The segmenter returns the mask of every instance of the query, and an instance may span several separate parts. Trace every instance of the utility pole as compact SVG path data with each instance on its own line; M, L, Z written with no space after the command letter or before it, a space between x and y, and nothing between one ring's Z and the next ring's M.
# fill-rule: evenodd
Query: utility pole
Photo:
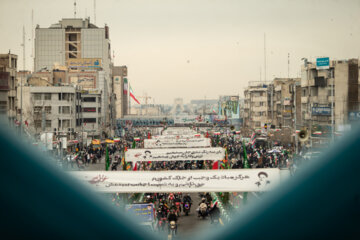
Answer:
M32 8L32 12L31 27L31 37L32 51L31 58L32 56L33 65L34 63L34 56L35 58L34 53L35 55L34 50L34 29L33 25L34 19L34 11ZM35 66L33 66L33 71L35 71Z
M288 78L289 80L289 76L290 62L290 53L288 53Z
M21 76L20 88L21 94L20 92L21 97L20 104L21 111L20 112L20 135L22 135L23 126L22 128L23 121L22 115L23 117L23 86L25 71L26 66L25 57L25 26L23 26L23 45L22 43L23 51L23 74Z
M265 82L267 81L266 68L266 35L264 32L264 78Z
M93 5L94 3L94 23L96 26L96 0L94 0Z

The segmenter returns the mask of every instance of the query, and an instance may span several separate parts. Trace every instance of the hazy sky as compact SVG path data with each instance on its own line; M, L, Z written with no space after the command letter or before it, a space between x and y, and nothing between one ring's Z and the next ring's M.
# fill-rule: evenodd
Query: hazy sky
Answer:
M267 63L267 80L288 76L288 53L290 53L290 78L299 76L301 58L305 57L310 59L319 56L328 56L332 59L358 58L360 54L360 0L305 0L299 1L261 0L235 1L225 0L112 0L97 0L96 25L103 27L105 23L109 26L112 48L115 52L115 65L127 65L130 81L135 94L139 96L145 93L155 98L155 103L172 103L174 98L181 97L187 102L191 99L214 99L221 95L242 94L249 81L260 81L260 71L264 81L264 33L266 33ZM9 49L14 53L19 55L19 65L22 69L22 26L25 25L27 36L26 69L32 68L31 49L31 10L34 10L34 26L48 27L62 18L70 18L74 16L73 12L74 8L72 0L51 1L41 0L0 0L0 24L1 36L0 53L7 53ZM93 0L77 0L77 17L89 16L94 21Z

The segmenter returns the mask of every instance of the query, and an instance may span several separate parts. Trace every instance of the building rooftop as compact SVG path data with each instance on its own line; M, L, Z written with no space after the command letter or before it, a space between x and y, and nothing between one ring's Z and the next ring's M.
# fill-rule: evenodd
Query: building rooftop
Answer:
M56 29L75 28L98 28L97 26L91 23L90 22L90 17L85 19L79 18L64 18L57 23L53 24L48 28L52 29ZM37 28L40 28L38 24Z

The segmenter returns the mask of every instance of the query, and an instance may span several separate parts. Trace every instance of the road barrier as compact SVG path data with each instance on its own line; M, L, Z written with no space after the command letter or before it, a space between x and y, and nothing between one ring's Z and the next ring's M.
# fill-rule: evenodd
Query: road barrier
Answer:
M220 210L221 216L223 216L223 220L226 220L226 222L230 222L230 220L231 220L229 215L224 207L222 202L220 196L217 196L219 195L213 192L210 193L210 194L213 199L217 199L218 200L218 204L217 204Z

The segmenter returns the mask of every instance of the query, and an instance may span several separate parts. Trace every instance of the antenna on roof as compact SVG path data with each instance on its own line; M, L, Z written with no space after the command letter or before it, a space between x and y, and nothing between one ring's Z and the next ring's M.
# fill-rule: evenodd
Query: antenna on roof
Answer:
M76 18L76 0L74 0L74 18Z
M94 0L94 23L96 26L96 0Z

